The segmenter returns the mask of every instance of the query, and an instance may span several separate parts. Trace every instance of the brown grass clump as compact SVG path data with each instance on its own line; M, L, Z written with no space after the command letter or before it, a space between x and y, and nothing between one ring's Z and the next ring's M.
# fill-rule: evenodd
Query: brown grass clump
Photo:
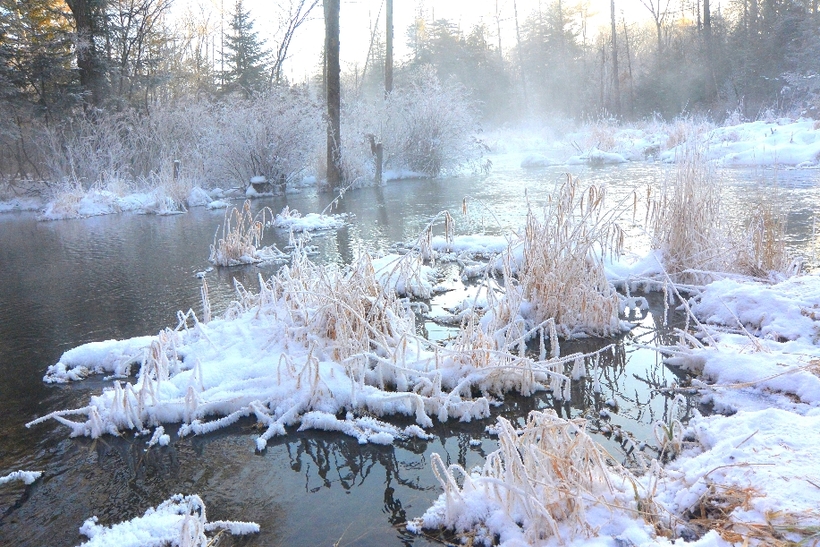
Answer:
M613 221L613 213L604 209L604 191L594 185L582 190L577 180L568 175L566 181L544 209L543 220L538 220L532 210L528 212L524 241L524 260L518 278L525 299L531 306L527 317L536 325L552 318L560 336L568 337L579 332L600 336L610 336L620 331L618 317L619 297L604 275L603 258L607 253L620 253L623 243L623 232Z
M733 236L725 222L721 206L721 181L707 162L701 149L693 146L686 148L678 162L674 180L663 185L658 196L648 195L647 221L653 236L652 247L663 252L664 267L674 283L702 285L711 282L717 272L767 277L774 273L790 275L797 271L787 254L785 242L785 219L771 203L761 203L753 210L750 221L739 237Z
M750 222L747 228L745 244L741 246L738 258L738 266L741 272L757 277L767 277L770 272L784 272L789 269L791 262L786 251L785 236L785 218L783 214L777 212L771 203L759 203L752 213Z
M802 514L796 514L783 511L767 511L763 522L750 522L738 520L731 515L736 509L747 510L751 509L751 500L762 495L751 487L726 486L712 483L701 497L696 506L688 512L688 523L703 531L714 530L726 541L733 544L752 545L764 545L772 547L796 547L800 545L820 545L820 513L814 511Z
M679 283L693 283L700 284L710 281L709 272L721 271L726 273L735 269L727 230L723 224L720 206L720 185L699 149L692 147L686 149L684 157L679 159L674 180L669 184L664 184L658 196L649 198L648 220L653 236L653 247L662 251L664 255L664 265L672 280Z
M599 503L610 507L620 504L611 497L615 490L601 448L585 433L585 420L564 420L551 411L531 411L523 428L517 429L505 418L498 418L499 449L488 456L480 473L469 475L458 465L445 466L439 454L433 454L433 469L444 490L444 525L461 535L485 528L486 535L494 534L491 522L464 524L463 508L470 506L470 497L475 496L491 501L491 515L500 512L510 521L518 523L528 544L537 544L551 537L563 542L562 532L569 535L590 537L596 532L590 528L585 515L586 508ZM463 487L458 487L457 475L463 476ZM424 516L419 524L424 525Z
M219 266L231 266L259 262L257 251L262 239L266 217L273 215L269 208L264 208L254 216L251 211L250 200L246 200L241 210L235 207L225 213L225 218L222 229L222 237L217 242L216 235L210 251L209 262Z

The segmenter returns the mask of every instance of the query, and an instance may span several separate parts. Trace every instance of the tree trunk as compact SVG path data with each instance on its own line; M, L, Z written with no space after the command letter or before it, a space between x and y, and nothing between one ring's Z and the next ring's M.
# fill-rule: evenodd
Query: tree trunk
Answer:
M340 122L340 62L339 53L340 49L339 30L340 0L324 0L325 26L326 85L328 122L327 129L327 182L331 189L337 189L341 182L341 149Z
M615 0L611 0L611 36L612 48L613 92L613 108L615 116L620 116L621 112L620 87L619 77L618 60L617 44Z
M625 51L627 59L628 74L629 80L629 110L630 116L634 116L634 93L633 78L631 62L631 57L628 31L625 20L622 21L624 35L625 47Z
M386 41L385 64L385 93L390 94L393 89L393 0L386 0Z
M97 24L97 18L103 6L104 0L65 0L74 18L77 44L76 53L81 87L86 95L85 103L94 106L99 104L102 96L103 66L96 47L95 40L100 30Z
M519 63L519 71L521 78L523 96L524 106L524 112L527 112L529 108L529 104L526 81L525 72L523 64L523 56L519 23L517 7L517 2L514 0L513 4L514 8L514 14Z

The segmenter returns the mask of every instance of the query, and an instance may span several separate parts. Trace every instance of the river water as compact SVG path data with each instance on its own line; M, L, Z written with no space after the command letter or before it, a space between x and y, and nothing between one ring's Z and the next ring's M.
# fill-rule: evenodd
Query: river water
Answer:
M86 539L77 532L85 519L95 514L104 525L132 518L177 493L201 495L208 508L208 519L252 520L262 525L260 535L221 543L247 545L433 545L437 540L407 533L402 523L423 513L441 492L430 468L431 453L438 452L448 462L470 467L481 463L496 443L484 430L492 421L436 424L431 441L414 440L390 446L360 445L351 437L317 431L295 432L271 440L265 453L254 452L255 431L249 421L207 436L178 439L173 435L171 446L146 448L146 438L68 439L67 430L54 421L28 429L23 424L50 411L81 406L107 383L99 377L66 387L42 384L43 373L66 350L86 342L151 334L176 323L176 310L201 309L199 272L207 270L210 245L224 212L195 209L186 214L161 217L130 214L42 223L31 213L0 214L0 456L0 476L19 469L45 471L31 487L16 483L0 486L0 545L74 546ZM317 261L346 264L364 250L384 251L397 242L411 242L440 210L454 212L457 233L502 233L522 226L528 204L538 208L565 175L560 167L526 171L500 162L490 175L436 180L408 180L347 192L335 211L355 214L351 226L312 238ZM567 416L588 416L590 429L616 460L628 462L634 455L630 442L653 444L652 424L689 410L674 407L662 388L681 381L653 351L638 347L670 342L670 330L662 325L662 304L655 297L647 314L633 318L639 325L612 348L586 363L601 380L601 394L582 382L575 384L571 403L555 409ZM759 200L774 200L786 209L789 246L814 265L818 239L813 223L820 210L820 173L816 171L723 171L725 212L738 225ZM649 184L657 187L671 172L666 166L633 164L598 169L575 167L572 173L589 183L606 184L612 204ZM232 299L234 278L253 289L259 276L274 273L276 265L211 270L207 275L213 311L223 310ZM329 195L306 192L254 201L253 207L280 210L286 205L305 213L322 211ZM520 420L532 409L555 407L547 394L524 398L512 395L493 413ZM590 341L562 346L562 352L596 349L614 341ZM286 245L288 235L269 229L264 244ZM440 326L428 324L431 335L444 336ZM469 215L460 215L465 196ZM634 246L642 245L637 229Z

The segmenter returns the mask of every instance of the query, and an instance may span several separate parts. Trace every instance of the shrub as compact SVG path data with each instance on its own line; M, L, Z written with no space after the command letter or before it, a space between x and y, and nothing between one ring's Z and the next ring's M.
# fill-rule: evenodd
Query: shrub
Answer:
M304 174L312 158L317 156L324 143L324 134L320 108L303 92L298 90L277 88L264 95L250 99L222 105L218 111L216 119L204 138L203 149L210 153L205 159L205 170L217 179L228 180L243 187L247 185L252 177L261 175L274 182L294 180Z
M367 98L360 96L344 104L342 112L343 172L347 180L353 182L370 177L373 172L373 156L368 136L373 135L375 140L384 143L384 170L407 171L431 177L454 172L469 166L477 167L484 149L476 138L478 110L464 88L454 83L441 83L430 66L416 71L407 86L397 88L386 100L382 97Z

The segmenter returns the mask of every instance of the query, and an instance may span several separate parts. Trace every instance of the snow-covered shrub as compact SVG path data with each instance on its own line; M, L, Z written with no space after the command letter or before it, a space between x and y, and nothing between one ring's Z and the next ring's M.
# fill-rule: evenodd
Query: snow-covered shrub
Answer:
M391 94L387 104L388 116L382 134L382 139L388 159L387 166L391 166L390 158L394 153L396 166L434 176L455 170L479 159L481 155L481 147L476 138L478 112L464 88L452 82L441 83L431 66L418 71L407 88L400 88Z
M451 173L467 166L477 167L483 151L482 145L476 138L478 113L476 106L464 89L455 83L442 83L431 68L427 67L417 71L408 84L396 88L386 99L380 96L372 98L361 96L345 103L342 108L343 172L348 181L371 179L374 171L374 162L369 135L383 144L383 167L385 171L410 172L423 176L437 176L444 173Z
M219 180L228 180L235 184L246 187L252 177L263 176L273 184L285 183L303 176L323 145L324 129L320 108L305 92L295 89L276 88L265 94L251 99L223 104L218 109L215 122L210 126L204 139L203 146L210 154L204 161L206 172Z
M80 183L86 190L95 184L107 185L114 180L153 188L159 183L166 187L203 176L203 169L199 149L202 129L211 125L208 104L203 102L193 102L188 104L169 105L144 113L131 109L120 111L98 111L69 118L61 124L44 128L41 145L48 177L55 182L71 181ZM173 179L173 160L180 160L180 177ZM175 196L177 192L169 191L169 195Z

